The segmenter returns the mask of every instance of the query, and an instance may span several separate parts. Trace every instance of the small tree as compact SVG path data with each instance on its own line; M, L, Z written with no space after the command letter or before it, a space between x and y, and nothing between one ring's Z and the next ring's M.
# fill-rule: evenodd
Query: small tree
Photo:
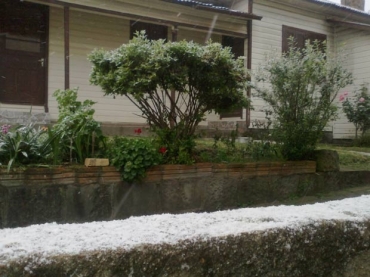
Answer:
M337 114L337 108L333 103L340 89L352 83L352 75L343 66L343 55L331 55L323 44L316 41L312 44L307 41L304 49L294 48L294 41L290 40L290 51L281 56L276 54L269 56L265 64L255 77L258 82L268 81L267 87L255 87L259 96L268 103L274 120L273 133L275 139L280 142L283 156L290 160L297 160L306 158L315 148L324 128L330 120L335 118Z
M147 39L144 33L139 33L128 43L113 51L94 51L89 58L93 65L93 70L91 76L91 82L102 87L106 95L124 95L136 106L142 111L141 116L146 119L151 128L159 135L162 144L168 148L167 156L174 158L183 157L185 163L194 145L192 141L196 128L200 122L204 120L206 114L213 111L219 113L248 106L248 99L244 96L246 75L243 60L234 58L229 48L224 48L218 43L208 43L204 46L191 42L167 42L163 40L153 41Z
M361 131L361 136L363 136L366 131L370 129L370 96L368 91L368 87L364 84L363 84L358 92L355 93L355 97L352 99L347 98L348 93L344 93L340 95L339 100L344 101L342 104L344 113L346 114L347 119L355 125L355 138L358 139L358 131Z

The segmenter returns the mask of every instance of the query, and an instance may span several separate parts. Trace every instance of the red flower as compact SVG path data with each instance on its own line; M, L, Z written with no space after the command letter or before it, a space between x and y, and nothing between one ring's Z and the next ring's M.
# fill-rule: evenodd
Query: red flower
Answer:
M135 129L134 132L139 135L143 132L142 131L141 128L137 128L139 129Z
M161 147L159 150L159 151L161 154L165 154L166 150L167 151L166 147Z

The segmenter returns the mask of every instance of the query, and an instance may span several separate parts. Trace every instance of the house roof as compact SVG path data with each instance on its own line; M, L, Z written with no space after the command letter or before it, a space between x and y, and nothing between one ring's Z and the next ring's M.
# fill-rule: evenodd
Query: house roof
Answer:
M347 6L336 3L329 0L307 0L313 2L320 4L322 4L334 7L334 8L349 12L357 13L358 14L365 15L370 17L370 13L368 13L364 11Z
M239 10L235 10L228 7L219 5L214 5L216 4L192 0L163 0L161 1L192 7L198 9L212 11L214 11L218 13L222 13L227 14L233 16L240 17L248 19L255 19L260 20L263 18L260 16L258 16L251 13L247 13Z
M23 1L55 6L62 6L82 11L110 15L148 22L152 22L157 24L166 25L177 26L186 28L203 30L208 32L210 28L208 21L213 19L214 12L224 14L223 19L218 21L226 22L228 26L216 26L212 29L213 33L224 34L232 36L246 38L247 29L247 24L244 22L256 19L260 21L261 17L253 14L235 10L225 7L212 4L210 5L203 2L193 0L147 0L157 3L157 7L162 7L163 5L162 1L170 2L174 8L176 4L188 5L183 8L191 17L194 13L191 8L202 10L204 10L204 14L208 14L207 21L200 23L187 19L183 20L178 20L176 16L166 18L162 18L161 15L150 13L148 14L145 9L142 13L137 13L144 5L138 6L139 8L129 10L125 9L125 3L129 3L131 5L136 5L138 1L132 4L131 0L114 0L110 1L94 0L17 0L19 1ZM107 4L110 2L119 3L122 7L122 9L114 9ZM233 25L238 24L235 29ZM172 13L174 12L172 8Z
M351 28L369 31L370 29L370 13L344 5L338 4L328 0L304 0L311 2L321 5L323 7L327 7L330 9L325 11L325 14L327 18L327 22L337 25L341 26L345 26Z
M346 6L327 0L298 0L300 1L292 0L268 0L280 5L282 4L287 5L293 8L301 8L310 12L323 15L327 19L346 21L354 23L365 24L370 24L370 13L350 7ZM268 5L266 1L263 1L264 5ZM353 23L351 27L354 27ZM255 1L258 3L258 0Z

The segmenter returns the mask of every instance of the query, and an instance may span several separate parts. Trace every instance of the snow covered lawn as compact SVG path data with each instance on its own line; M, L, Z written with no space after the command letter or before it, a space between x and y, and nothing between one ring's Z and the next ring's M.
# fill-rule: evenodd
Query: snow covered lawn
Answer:
M370 195L354 198L302 206L276 206L261 208L249 208L198 214L192 213L175 215L169 214L135 217L124 220L78 224L49 224L35 225L23 228L5 229L0 230L0 267L4 268L13 263L21 263L32 260L38 264L49 263L52 258L60 255L64 256L91 253L99 251L112 251L119 250L128 251L144 245L156 245L161 244L174 245L182 241L189 241L193 242L204 241L230 236L237 236L241 234L288 228L299 231L303 226L317 224L326 221L362 223L370 220Z

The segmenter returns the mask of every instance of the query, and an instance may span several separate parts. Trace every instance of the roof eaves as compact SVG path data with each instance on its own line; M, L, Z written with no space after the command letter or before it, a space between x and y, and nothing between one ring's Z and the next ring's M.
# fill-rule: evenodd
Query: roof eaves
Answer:
M370 24L367 24L356 22L342 20L332 19L327 19L326 21L330 23L336 24L342 26L347 26L352 28L361 30L370 31Z
M370 19L370 13L357 9L347 6L339 4L336 3L328 0L306 0L306 1L315 3L330 7L332 7L340 10L354 13L360 15L364 16L368 16Z
M213 4L192 0L162 0L162 1L171 3L176 4L178 4L190 7L201 10L212 11L219 13L226 14L233 16L248 19L262 20L262 17L251 13L246 13L238 10L234 10L227 7L221 6L217 6Z

